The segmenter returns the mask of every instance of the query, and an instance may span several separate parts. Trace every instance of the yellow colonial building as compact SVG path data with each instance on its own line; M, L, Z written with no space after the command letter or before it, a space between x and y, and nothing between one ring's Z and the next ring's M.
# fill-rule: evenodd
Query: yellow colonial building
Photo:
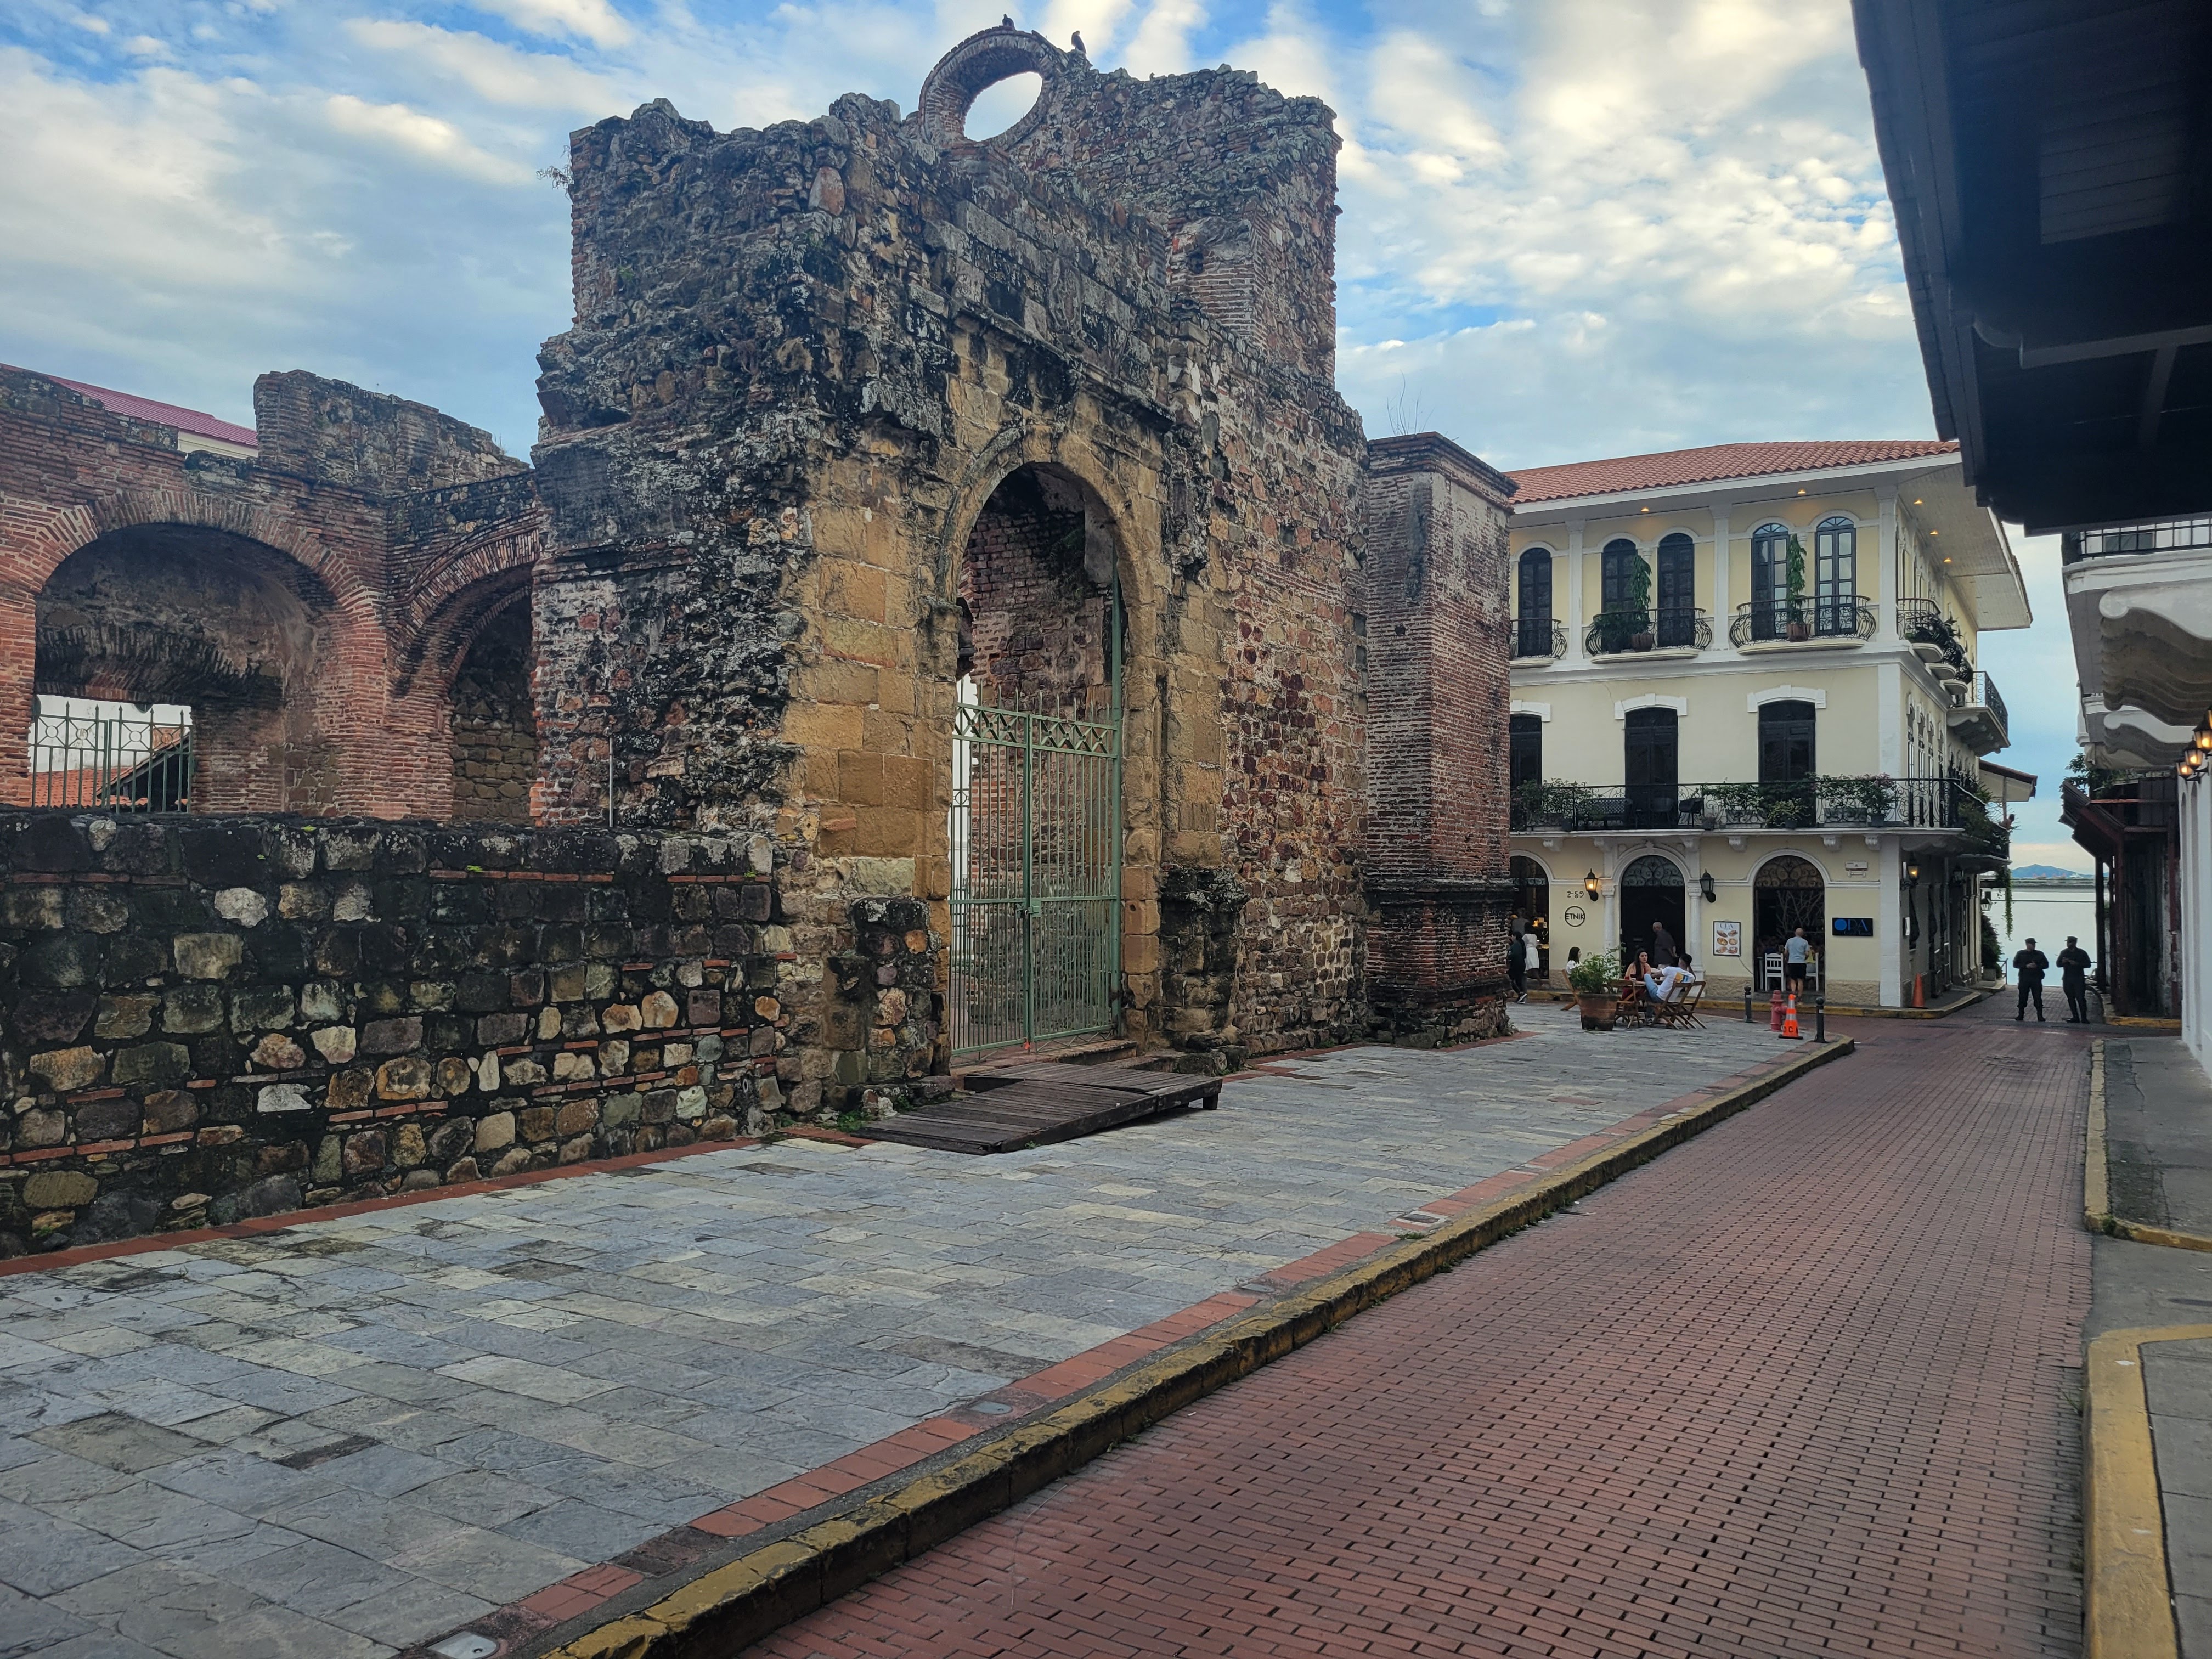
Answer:
M2028 625L2027 595L2001 526L1963 485L1955 445L1929 441L1746 443L1538 469L1514 474L1512 668L1513 872L1544 945L1541 969L1559 983L1571 952L1633 951L1661 921L1709 978L1709 1003L1768 988L1790 930L1803 926L1814 950L1813 980L1832 1005L1920 1006L1981 973L1980 895L2009 856L2006 803L2025 798L2034 781L1988 759L2008 744L2005 705L1977 660L1982 633Z

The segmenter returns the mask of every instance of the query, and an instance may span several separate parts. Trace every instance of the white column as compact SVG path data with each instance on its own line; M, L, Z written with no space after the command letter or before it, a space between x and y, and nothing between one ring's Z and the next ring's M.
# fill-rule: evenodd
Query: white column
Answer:
M1573 520L1567 521L1567 661L1579 662L1584 659L1583 644L1587 622L1583 608L1583 520Z
M1716 647L1724 649L1732 648L1728 633L1732 621L1730 584L1732 550L1730 520L1732 502L1721 501L1712 504L1712 588L1713 619Z
M2212 905L2206 883L2212 878L2212 800L2207 799L2208 785L2191 779L2179 784L2179 873L2182 937L2179 963L2184 1041L2205 1070L2212 1073L2212 1052L2208 1052L2206 974L2212 971L2212 942L2206 939L2206 927L2212 923Z
M1901 664L1892 660L1877 665L1877 770L1895 780L1906 774L1905 750L1905 724Z
M1879 570L1877 579L1882 586L1876 605L1877 620L1876 641L1893 641L1900 636L1897 623L1897 603L1900 592L1896 552L1898 507L1896 489L1893 484L1879 488Z
M1884 1006L1901 1006L1904 1002L1904 970L1905 946L1900 885L1902 876L1899 841L1895 836L1882 836L1875 864L1879 880L1876 929L1881 946L1878 956L1881 965L1880 1000Z

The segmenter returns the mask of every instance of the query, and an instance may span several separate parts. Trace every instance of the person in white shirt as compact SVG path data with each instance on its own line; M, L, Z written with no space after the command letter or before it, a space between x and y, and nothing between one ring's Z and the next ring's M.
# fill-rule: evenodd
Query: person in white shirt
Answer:
M1784 943L1784 973L1788 990L1794 994L1805 994L1808 959L1812 949L1802 927L1799 926Z
M1644 968L1643 981L1647 994L1653 1002L1662 1002L1672 995L1676 986L1691 976L1687 971L1677 966L1651 966L1647 957L1640 955L1638 958Z

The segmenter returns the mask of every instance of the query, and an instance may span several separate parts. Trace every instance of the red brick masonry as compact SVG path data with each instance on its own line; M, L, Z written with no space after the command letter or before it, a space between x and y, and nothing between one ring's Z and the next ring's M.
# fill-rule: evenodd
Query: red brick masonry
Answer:
M2078 1037L1971 1015L1919 1030L1868 1023L1851 1065L1821 1071L1580 1203L1181 1413L1078 1474L754 1649L785 1659L939 1655L2058 1655L2079 1651L2073 1385L2088 1283L2088 1240L2077 1222L2082 1073Z

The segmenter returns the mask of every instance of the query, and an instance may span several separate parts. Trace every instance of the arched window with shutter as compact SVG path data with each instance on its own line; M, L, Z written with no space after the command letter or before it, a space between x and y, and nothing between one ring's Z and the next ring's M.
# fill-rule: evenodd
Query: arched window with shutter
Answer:
M1522 657L1553 656L1553 555L1548 548L1530 547L1518 559L1518 588L1514 655Z
M1692 646L1695 642L1694 541L1688 534L1677 532L1662 538L1657 548L1656 593L1657 643L1661 647Z
M1814 540L1814 631L1822 635L1853 633L1857 626L1856 558L1856 524L1850 517L1838 515L1823 520L1816 527Z
M1790 532L1786 524L1769 523L1759 526L1752 534L1752 592L1750 637L1754 641L1770 641L1782 637L1787 589L1787 550Z

